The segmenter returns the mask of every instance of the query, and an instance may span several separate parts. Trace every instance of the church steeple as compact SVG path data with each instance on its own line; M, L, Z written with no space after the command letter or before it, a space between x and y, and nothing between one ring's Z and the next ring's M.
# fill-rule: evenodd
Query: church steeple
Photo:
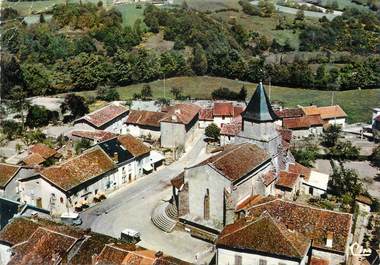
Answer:
M245 110L242 114L242 119L248 121L261 123L262 122L269 122L274 121L279 119L273 110L268 97L263 86L262 82L260 82L257 87L254 93Z

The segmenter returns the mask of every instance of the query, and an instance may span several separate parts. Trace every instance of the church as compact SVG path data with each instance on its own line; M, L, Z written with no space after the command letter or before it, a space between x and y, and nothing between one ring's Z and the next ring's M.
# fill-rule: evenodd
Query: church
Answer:
M307 169L295 162L293 157L289 150L289 145L275 121L279 119L273 109L263 86L261 82L257 87L245 110L241 114L242 121L240 131L228 145L223 146L223 150L206 160L189 168L185 168L183 173L172 179L173 191L173 202L178 210L179 223L193 235L213 241L226 225L233 223L237 216L238 210L243 206L250 203L256 199L271 196L280 196L284 198L292 199L296 190L299 190L303 180L308 174Z

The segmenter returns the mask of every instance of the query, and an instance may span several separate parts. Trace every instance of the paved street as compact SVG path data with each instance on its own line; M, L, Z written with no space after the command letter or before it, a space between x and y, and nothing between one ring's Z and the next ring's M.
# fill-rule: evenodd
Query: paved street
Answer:
M156 205L162 201L170 199L172 190L169 180L178 174L186 167L201 161L209 156L205 152L205 144L202 136L199 132L192 149L187 152L180 160L158 171L144 177L139 180L120 189L109 196L106 200L82 213L83 227L90 227L93 231L110 235L110 236L119 237L122 230L129 228L140 231L142 240L138 245L155 250L161 250L165 253L190 262L195 262L195 255L200 252L203 252L212 245L202 241L191 237L187 233L179 231L174 231L169 234L162 231L153 225L150 219L151 213Z

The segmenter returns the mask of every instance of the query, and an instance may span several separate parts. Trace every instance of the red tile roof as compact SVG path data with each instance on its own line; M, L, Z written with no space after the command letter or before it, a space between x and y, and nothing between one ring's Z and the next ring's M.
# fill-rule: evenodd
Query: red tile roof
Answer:
M19 166L2 163L0 163L0 187L4 188L9 181L14 177L21 167Z
M65 257L67 252L72 248L74 244L78 239L70 236L66 235L44 228L39 227L25 243L18 245L14 246L12 249L15 254L13 255L8 264L10 265L35 264L56 264Z
M281 118L291 118L300 117L305 115L304 110L303 112L302 108L290 108L288 109L284 109L275 111L276 115Z
M118 140L125 149L133 155L133 156L138 157L142 155L146 154L150 152L150 148L147 146L140 140L136 138L131 135L127 134L128 135L122 135L117 138Z
M199 113L199 120L206 121L213 121L213 109L209 108L210 109L201 109Z
M320 115L323 120L328 119L339 118L343 118L347 117L347 115L339 105L330 106L318 107L314 105L313 106L309 106L305 107L302 108L306 115Z
M219 236L216 243L218 247L225 247L242 250L252 250L271 255L275 255L302 260L307 253L310 245L310 239L309 239L300 233L288 229L268 213L262 213L261 216L253 220L243 218L232 224L225 227Z
M46 161L40 154L36 153L33 153L29 155L22 160L23 163L28 166L34 166L39 165Z
M259 194L254 195L250 196L237 204L235 208L235 211L238 211L243 209L248 208L255 205L260 202L262 202L262 201L265 197Z
M177 176L171 179L171 183L175 188L180 189L184 183L184 171L182 172Z
M188 124L199 114L200 108L198 105L185 103L181 103L173 106L169 106L167 109L168 116L164 119L165 122L180 123L187 125Z
M47 159L57 154L57 152L56 150L51 148L44 144L40 143L38 143L29 148L28 152L31 154L38 154L45 159Z
M235 136L240 133L242 126L242 117L240 116L236 116L231 122L231 123L226 124L222 124L222 126L220 132L221 135L234 136Z
M279 178L276 184L276 187L283 187L291 189L293 189L296 184L299 180L299 174L295 173L287 172L285 171L281 171L279 175Z
M234 106L234 117L239 117L244 110L245 109L241 106Z
M274 171L270 171L268 172L262 176L262 179L265 186L267 186L271 184L276 178L276 173Z
M352 223L352 216L351 214L332 211L321 209L299 204L293 202L277 199L251 207L248 211L248 216L255 218L259 217L265 211L269 213L272 217L281 222L289 229L294 230L302 234L312 240L313 246L323 249L331 250L343 253L345 252L350 235ZM332 248L326 247L326 240L327 234L332 232L334 235Z
M93 178L103 174L113 169L115 165L111 158L99 147L95 147L78 156L71 159L59 165L55 165L42 170L40 174L47 179L59 187L66 191L70 190L78 185L87 181Z
M162 112L144 111L136 110L132 110L129 114L128 118L127 119L126 124L131 124L135 125L148 126L159 128L160 128L160 122L166 118L167 117L167 113Z
M311 258L310 265L329 265L329 261L326 260L315 256L312 256Z
M278 129L279 132L282 138L282 140L287 142L290 143L292 138L292 131L288 129L282 128L282 127Z
M293 164L289 164L289 170L287 171L298 174L306 179L307 181L310 177L311 171L311 169L300 164L296 162Z
M83 131L77 130L79 131L72 131L71 134L73 136L89 139L91 140L102 141L108 140L116 136L116 134L109 132L101 130L91 131L87 131L81 130Z
M295 118L287 118L283 119L283 127L287 129L307 129L311 127L319 126L323 126L324 123L320 115L306 115L308 116L304 116Z
M237 145L229 145L225 147L223 151L200 163L199 165L205 165L207 164L223 175L230 180L233 181L237 180L249 173L268 160L269 158L268 154L262 149L256 145L248 143Z
M128 112L127 108L120 105L110 104L102 108L84 116L84 117L78 119L77 121L83 119L85 120L96 127L99 127L111 121Z
M234 107L232 102L215 102L213 108L213 116L225 116L230 117L234 116Z

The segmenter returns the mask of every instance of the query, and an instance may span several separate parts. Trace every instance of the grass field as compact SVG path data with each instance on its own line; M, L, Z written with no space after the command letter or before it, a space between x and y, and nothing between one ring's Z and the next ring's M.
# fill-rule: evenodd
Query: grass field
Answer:
M165 83L166 91L166 97L171 97L170 88L174 86L182 87L185 95L189 95L193 98L210 99L212 91L222 86L227 87L238 92L244 83L250 95L252 94L257 84L222 78L212 77L179 77L174 78L166 79ZM349 122L368 122L371 118L371 108L375 107L379 107L380 101L380 89L373 89L369 90L356 90L336 92L334 102L342 106L349 116ZM271 100L277 100L282 102L287 107L294 107L298 105L307 105L311 104L324 105L331 105L331 91L323 91L304 89L271 86ZM143 84L137 84L118 88L117 89L122 99L131 99L134 93L140 93ZM158 80L150 83L154 98L164 97L164 84L163 80ZM93 95L93 92L82 92L81 95ZM266 85L267 91L270 87Z

